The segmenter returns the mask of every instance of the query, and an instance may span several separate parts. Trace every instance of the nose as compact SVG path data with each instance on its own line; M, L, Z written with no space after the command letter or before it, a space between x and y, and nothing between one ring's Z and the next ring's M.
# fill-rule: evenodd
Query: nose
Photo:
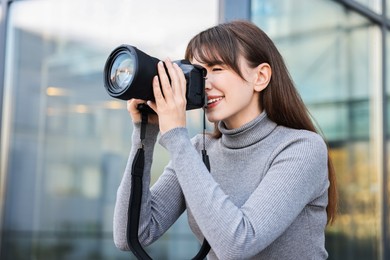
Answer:
M208 78L208 77L203 78L205 79L205 90L210 90L211 88L211 84L209 79Z

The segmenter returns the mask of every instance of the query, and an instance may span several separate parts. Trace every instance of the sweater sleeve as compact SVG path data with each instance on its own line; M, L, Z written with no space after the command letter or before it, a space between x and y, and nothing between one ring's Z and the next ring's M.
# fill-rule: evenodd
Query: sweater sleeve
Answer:
M199 158L198 153L192 145L185 128L177 128L165 133L160 139L160 143L171 153L172 165L176 172L177 177L186 199L187 203L199 227L219 259L246 259L254 256L263 250L284 232L309 202L319 196L319 190L326 192L327 187L323 187L327 177L327 149L321 138L315 135L299 138L289 144L278 147L274 153L270 168L261 182L242 207L237 207L224 192L208 171Z
M177 219L182 214L185 209L185 204L181 189L177 181L175 173L167 169L150 189L151 168L154 148L159 130L157 125L149 124L147 127L145 139L143 143L145 151L145 162L143 180L143 190L141 206L139 229L139 239L141 244L145 246L150 244L159 238ZM120 184L117 191L117 195L115 205L113 223L113 232L114 242L117 247L122 250L129 250L127 243L126 235L128 216L128 210L131 191L131 171L133 160L138 149L141 145L140 136L140 124L135 124L132 139L132 146L126 167Z

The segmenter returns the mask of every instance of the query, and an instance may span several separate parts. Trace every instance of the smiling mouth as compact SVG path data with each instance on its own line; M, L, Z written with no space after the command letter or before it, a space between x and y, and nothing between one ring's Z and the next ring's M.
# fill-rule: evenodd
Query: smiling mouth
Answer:
M207 107L209 107L209 106L214 104L218 102L224 98L222 95L221 97L213 98L208 99L207 102Z

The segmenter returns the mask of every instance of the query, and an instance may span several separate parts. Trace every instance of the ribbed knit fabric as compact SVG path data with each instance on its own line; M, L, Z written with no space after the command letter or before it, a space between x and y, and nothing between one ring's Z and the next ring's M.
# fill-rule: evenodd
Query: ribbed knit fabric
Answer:
M210 158L211 174L205 167L199 154L203 146L203 138L200 134L191 141L186 128L175 128L161 136L159 141L170 153L171 161L153 187L149 190L151 165L154 144L158 133L157 126L148 125L146 148L146 162L143 200L139 232L141 243L148 245L160 237L187 208L190 227L201 242L206 237L212 248L207 259L326 259L328 255L325 246L324 232L326 224L327 189L329 185L327 163L327 148L322 138L315 133L303 130L296 130L276 125L263 112L259 117L238 129L227 130L222 123L218 126L223 136L218 139L206 136L206 148ZM131 164L136 150L139 144L139 125L136 125L133 134L133 146L125 172L117 194L114 216L114 240L117 247L123 250L128 250L126 243L127 209L130 191L131 177Z

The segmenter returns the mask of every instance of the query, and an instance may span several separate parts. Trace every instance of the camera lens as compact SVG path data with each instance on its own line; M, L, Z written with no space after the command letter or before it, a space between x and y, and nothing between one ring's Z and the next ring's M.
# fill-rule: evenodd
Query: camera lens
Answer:
M114 60L114 61L111 68L110 75L111 84L115 91L120 92L130 85L134 77L135 69L135 60L133 55L132 55L128 52L122 52L117 55L117 56Z
M110 96L124 100L128 100L132 98L136 98L146 100L153 100L152 80L155 75L157 75L157 67L158 59L150 56L132 46L126 44L119 46L112 51L106 61L104 69L104 85Z

